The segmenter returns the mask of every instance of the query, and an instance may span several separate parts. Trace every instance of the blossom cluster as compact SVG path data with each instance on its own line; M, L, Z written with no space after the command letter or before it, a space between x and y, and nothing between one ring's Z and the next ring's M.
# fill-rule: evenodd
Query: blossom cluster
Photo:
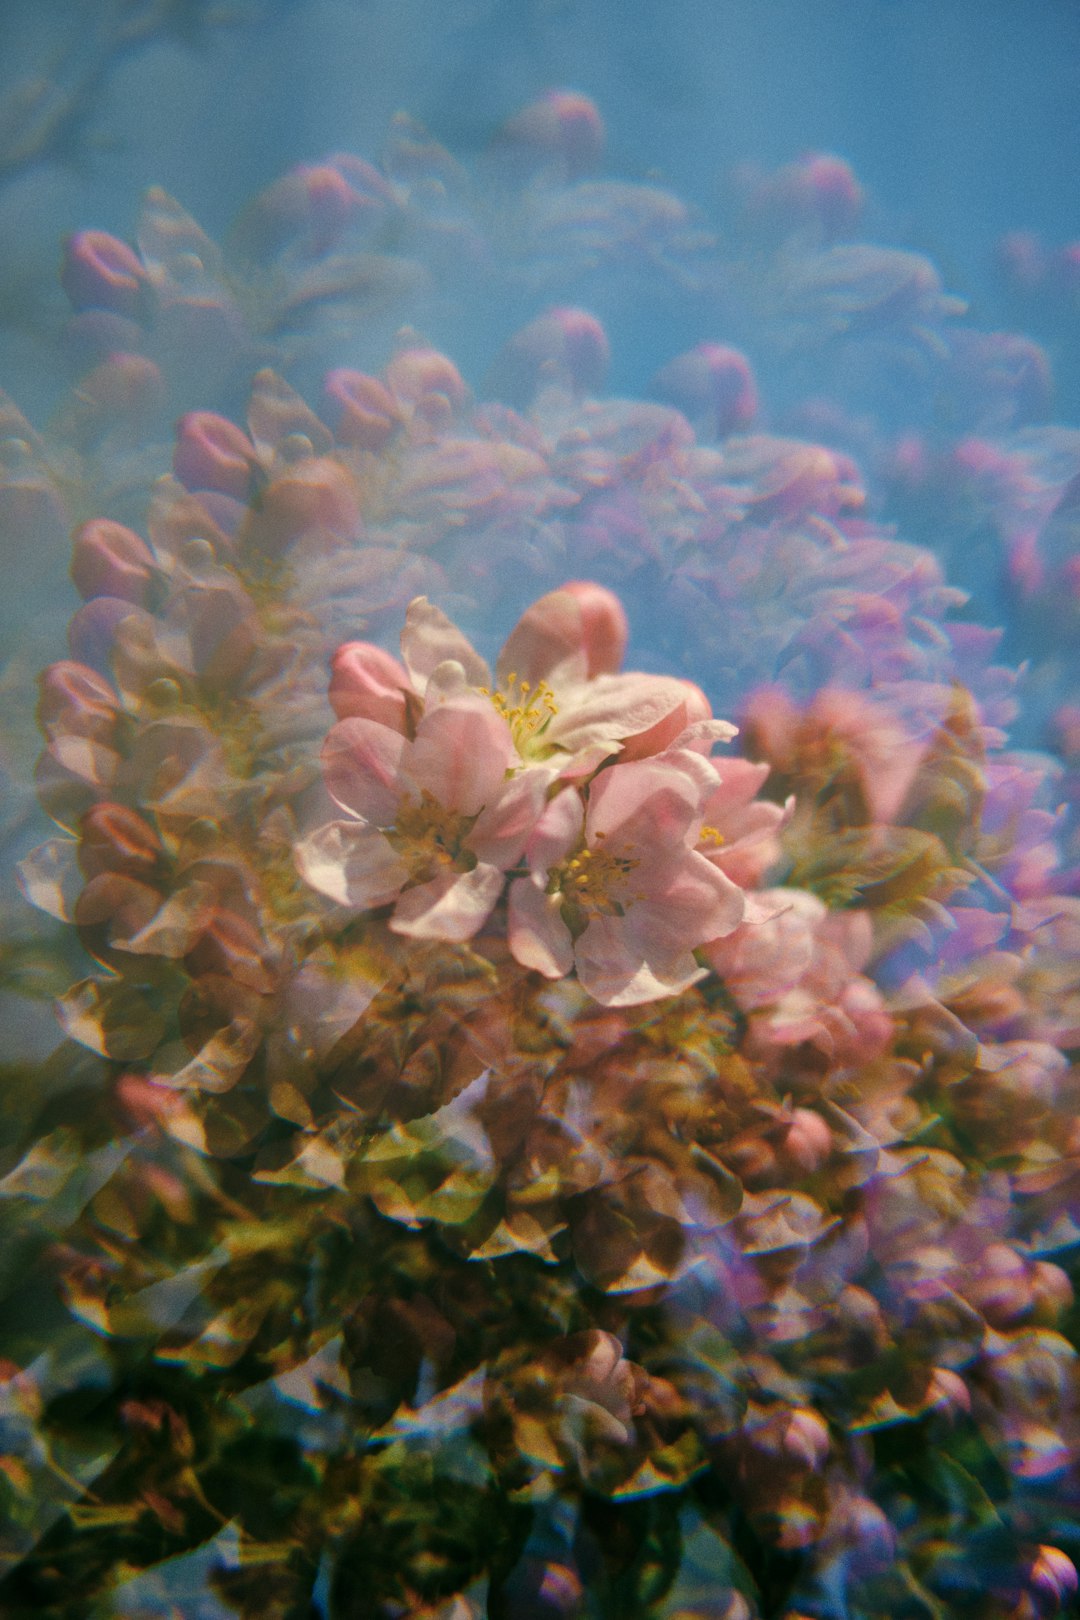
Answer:
M929 260L855 240L862 193L847 164L821 155L737 184L738 252L663 190L600 178L603 125L586 97L554 91L508 122L482 161L486 186L405 119L378 166L345 154L294 169L253 201L220 250L173 200L152 193L134 246L86 230L64 249L69 352L90 368L46 435L6 403L0 497L27 549L72 535L68 652L39 678L37 798L59 829L23 859L23 892L57 925L49 967L64 1043L44 1061L11 1064L0 1149L1 1282L12 1308L0 1333L0 1603L10 1615L328 1615L388 1620L897 1614L1042 1620L1075 1601L1080 1545L1080 1384L1076 1308L1080 907L1068 863L1080 741L1059 689L1068 644L1051 635L1028 679L1036 714L1057 712L1061 763L1009 743L1023 689L951 579L972 509L982 502L1032 612L1070 577L1072 441L1026 423L1040 408L1040 350L966 328ZM712 337L661 365L644 400L607 397L608 335L580 301L614 275L627 300L679 297L761 360ZM436 319L469 279L496 333L478 401L454 361L399 318ZM954 390L966 452L909 419L944 382ZM881 486L921 524L940 511L944 559L896 535ZM171 449L147 443L164 403L180 413ZM492 664L478 647L518 617ZM794 355L770 410L776 354Z

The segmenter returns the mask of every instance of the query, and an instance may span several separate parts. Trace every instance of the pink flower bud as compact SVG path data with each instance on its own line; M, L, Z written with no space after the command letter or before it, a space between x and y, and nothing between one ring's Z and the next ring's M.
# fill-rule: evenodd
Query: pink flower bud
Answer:
M94 519L78 528L74 537L71 577L80 595L86 600L102 596L125 600L140 606L145 606L155 578L156 568L154 557L140 536L123 525L108 519Z
M151 826L135 812L119 804L103 801L88 809L80 824L79 862L88 879L104 872L115 872L132 876L147 875L155 869L161 854L161 844Z
M603 385L610 359L610 348L604 328L594 316L577 308L557 307L537 317L507 341L494 363L486 385L495 396L522 410L528 406L543 387L557 385L579 396L597 393Z
M386 386L376 378L347 368L330 371L324 381L324 394L329 407L331 424L336 437L340 443L375 452L380 451L401 425L402 415L397 401Z
M79 380L78 393L85 410L96 419L141 419L161 407L165 393L165 384L159 368L153 361L137 353L113 352Z
M576 598L581 614L583 648L586 654L588 677L617 672L621 667L629 637L629 624L621 602L615 593L592 581L570 581L560 588Z
M147 925L160 909L163 898L158 891L128 875L107 871L92 877L79 895L74 907L74 921L79 931L89 931L92 936L83 942L92 950L97 946L121 946ZM105 930L105 938L101 939L98 930Z
M349 642L339 647L332 657L329 696L331 704L339 720L354 717L374 720L404 735L408 729L409 698L412 694L412 687L407 670L399 660L374 644L363 642Z
M569 179L576 179L594 169L601 159L605 142L604 125L596 105L583 94L567 90L550 90L510 119L499 134L497 148L522 160L546 167L556 167Z
M783 1453L798 1466L813 1470L819 1469L829 1452L830 1443L827 1425L816 1411L799 1407L791 1412L783 1434L781 1446Z
M78 735L104 742L111 741L119 715L118 699L111 685L93 669L77 661L65 660L50 665L40 676L37 719L48 736Z
M147 272L138 257L126 244L105 232L90 230L73 234L64 244L61 283L75 310L100 309L131 317L135 316L148 284Z
M805 1175L813 1174L825 1163L831 1153L832 1143L831 1130L821 1115L810 1109L796 1108L793 1112L790 1125L779 1147L779 1156L785 1167Z
M971 1409L971 1397L963 1377L951 1369L943 1367L933 1367L925 1394L926 1405L952 1417L969 1414Z
M255 448L248 436L232 422L213 412L198 411L185 414L177 424L173 466L175 476L186 489L216 491L246 502L251 489L252 475L257 463Z
M127 618L137 614L149 617L141 607L121 598L100 596L92 599L75 612L68 624L68 644L74 660L102 671L109 669L119 626Z
M1043 243L1036 233L1029 231L1016 231L1004 235L996 246L996 259L1009 292L1027 297L1037 291L1045 280L1047 269L1046 251Z
M1040 1323L1051 1324L1072 1305L1074 1295L1073 1286L1067 1273L1059 1266L1051 1262L1039 1260L1032 1265L1030 1279L1035 1317Z
M257 549L271 555L278 555L303 533L325 531L340 537L354 536L360 524L359 504L354 484L345 469L329 458L311 458L285 470L268 485L262 496L258 510L249 515L247 536Z
M702 437L720 438L745 429L758 413L758 393L750 364L741 352L728 346L704 342L673 360L658 373L652 382L652 393L681 410Z
M401 351L386 369L386 383L399 400L418 405L428 396L439 395L446 399L453 410L465 404L468 392L458 369L445 355L430 347L413 347Z

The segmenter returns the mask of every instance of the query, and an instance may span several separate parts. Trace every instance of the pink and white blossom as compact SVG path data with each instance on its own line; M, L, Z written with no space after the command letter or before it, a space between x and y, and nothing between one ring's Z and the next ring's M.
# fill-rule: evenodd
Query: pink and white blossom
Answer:
M518 962L551 978L563 977L574 968L586 991L604 1005L625 1007L680 992L704 976L692 953L704 943L731 932L743 919L745 899L742 890L695 848L700 833L702 801L717 772L702 755L673 749L659 758L610 766L590 786L587 806L577 787L564 787L548 805L525 849L530 875L511 882L508 927L510 949Z
M297 847L297 863L306 882L339 903L362 910L394 905L390 926L395 932L417 938L464 942L484 925L502 891L505 871L518 861L541 812L550 772L522 769L508 723L479 695L463 692L426 710L411 740L392 727L368 718L348 718L332 728L322 751L323 769L328 792L347 817L314 829Z

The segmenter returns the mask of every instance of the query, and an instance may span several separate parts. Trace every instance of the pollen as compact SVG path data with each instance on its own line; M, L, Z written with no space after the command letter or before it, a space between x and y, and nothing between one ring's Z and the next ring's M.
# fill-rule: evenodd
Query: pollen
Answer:
M466 839L475 819L444 806L425 789L418 800L406 801L400 806L394 825L385 830L385 836L406 863L415 881L428 881L449 869L466 869L475 864L475 858L466 847Z
M699 842L716 848L724 846L726 842L724 835L715 827L711 825L703 825L701 828Z
M628 888L627 880L640 863L638 857L625 853L619 854L600 848L585 848L581 849L552 874L552 893L559 890L584 921L593 915L622 915L625 904L640 896Z
M508 722L516 745L521 753L537 752L537 747L542 741L542 735L558 708L553 691L544 680L538 681L535 686L527 680L520 680L514 671L506 677L504 690L479 689L483 695L489 697L495 708Z

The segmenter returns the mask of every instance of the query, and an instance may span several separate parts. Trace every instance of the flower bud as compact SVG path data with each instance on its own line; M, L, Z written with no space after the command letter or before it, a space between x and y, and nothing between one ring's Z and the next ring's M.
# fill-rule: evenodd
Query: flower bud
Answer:
M507 341L494 363L486 384L493 395L520 409L527 408L541 389L554 384L579 396L597 393L603 385L610 359L610 347L602 324L592 315L577 308L557 307L537 317Z
M78 735L104 742L112 740L119 713L117 696L110 684L93 669L77 661L65 660L50 665L40 676L37 719L48 736Z
M161 852L161 845L152 827L137 813L119 804L103 801L90 808L83 817L80 826L79 862L85 875L91 878L106 871L132 876L144 876L152 872L157 865Z
M737 349L714 343L703 343L674 359L656 375L651 386L653 394L681 410L702 437L721 438L747 428L758 412L758 392L749 362Z
M75 532L71 568L72 580L84 600L105 596L127 601L139 606L146 606L156 573L155 558L139 534L117 522L99 517L84 524Z
M596 168L602 156L605 142L604 124L596 106L587 96L575 91L554 89L548 91L509 120L500 132L496 149L527 164L557 169L568 179L576 179Z
M1070 1558L1058 1548L1045 1544L1039 1546L1029 1572L1029 1586L1043 1613L1053 1614L1076 1594L1078 1587L1077 1571Z
M360 520L359 506L354 485L345 469L329 458L310 458L284 470L266 487L257 510L250 514L246 534L257 549L271 555L279 555L302 534L314 531L327 531L339 537L350 537L356 533Z
M376 378L354 370L340 368L329 372L324 381L324 391L335 436L340 443L375 452L380 451L401 425L402 417L398 402L385 385Z
M330 702L339 720L356 717L374 720L402 734L407 733L408 701L413 689L407 670L395 657L373 644L364 642L350 642L338 647L331 660Z
M402 350L386 369L386 383L398 399L419 406L428 396L439 395L446 399L453 410L463 405L467 398L467 389L457 367L443 354L431 347L418 346Z
M821 1115L810 1109L797 1108L793 1111L790 1125L778 1149L780 1160L785 1167L803 1175L814 1174L828 1160L832 1147L832 1136L829 1127Z
M64 243L61 283L75 310L104 309L128 317L135 316L149 282L145 268L135 253L123 242L103 231L88 230L74 234Z
M185 414L177 424L173 464L175 476L188 490L213 490L246 502L251 489L253 472L257 464L255 448L248 436L231 421L213 412L197 411Z

